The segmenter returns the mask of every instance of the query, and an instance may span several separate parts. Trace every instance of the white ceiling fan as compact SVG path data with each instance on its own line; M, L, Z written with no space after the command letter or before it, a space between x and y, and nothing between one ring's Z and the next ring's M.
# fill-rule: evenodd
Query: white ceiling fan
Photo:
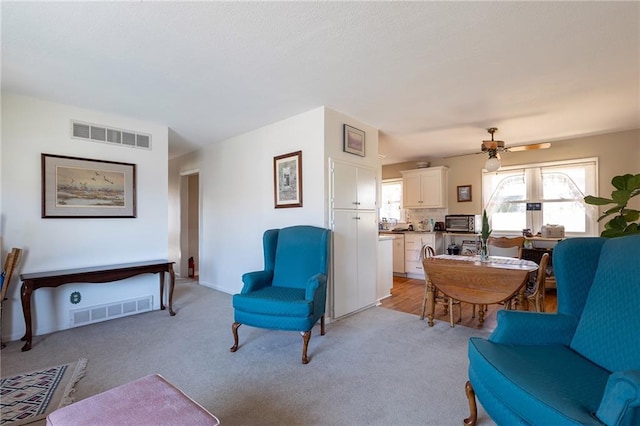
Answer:
M482 152L488 152L489 157L484 167L490 172L496 171L501 167L500 158L500 152L512 152L542 149L547 149L551 147L551 143L547 142L528 145L524 145L509 147L505 147L504 141L494 140L494 134L498 129L495 127L491 127L486 130L491 134L491 140L484 140L481 145Z

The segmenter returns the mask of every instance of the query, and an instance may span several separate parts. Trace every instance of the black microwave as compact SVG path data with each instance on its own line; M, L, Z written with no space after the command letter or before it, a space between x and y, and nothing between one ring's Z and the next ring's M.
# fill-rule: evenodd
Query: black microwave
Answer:
M471 215L460 214L456 215L445 215L445 231L451 232L477 233L481 232L482 223L482 219L481 215Z

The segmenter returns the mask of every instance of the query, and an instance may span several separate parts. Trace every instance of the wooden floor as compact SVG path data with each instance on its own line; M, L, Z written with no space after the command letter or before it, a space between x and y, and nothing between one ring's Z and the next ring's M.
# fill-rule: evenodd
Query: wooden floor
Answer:
M382 300L382 306L388 308L420 316L422 308L423 299L425 291L425 284L424 280L420 280L394 276L393 281L393 287L391 291L391 297ZM472 318L472 305L464 303L462 305L462 321L458 324L463 326L480 328L488 330L493 330L496 325L496 314L497 310L502 309L502 305L489 305L488 309L485 313L485 320L482 326L478 323L478 316L476 312L476 318ZM555 312L557 308L557 302L555 289L547 290L545 302L545 312ZM441 306L436 306L435 319L448 322L449 320L448 314L445 315ZM457 307L454 307L455 313L454 319L458 317Z

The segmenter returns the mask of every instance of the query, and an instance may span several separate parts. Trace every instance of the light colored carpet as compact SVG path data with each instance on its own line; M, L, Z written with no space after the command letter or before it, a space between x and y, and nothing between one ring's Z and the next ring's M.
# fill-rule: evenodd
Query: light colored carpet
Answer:
M431 328L416 316L378 307L372 308L328 325L326 336L320 336L318 325L314 328L309 347L310 363L304 366L300 363L302 339L298 333L257 329L246 326L239 327L240 347L236 353L231 353L233 312L230 295L207 288L188 280L178 280L174 300L175 317L170 317L166 311L156 311L35 337L32 350L24 353L19 352L23 342L10 342L2 352L1 365L3 375L27 371L81 357L90 359L86 376L77 386L76 401L153 373L159 373L218 417L224 425L459 425L469 412L464 387L467 378L467 339L471 336L486 336L485 331L458 326L452 328L440 320ZM479 425L493 424L484 411L479 409Z
M44 418L50 413L58 408L66 406L74 401L73 395L77 382L85 375L87 360L83 358L75 362L12 375L0 379L0 425L15 426L29 424Z

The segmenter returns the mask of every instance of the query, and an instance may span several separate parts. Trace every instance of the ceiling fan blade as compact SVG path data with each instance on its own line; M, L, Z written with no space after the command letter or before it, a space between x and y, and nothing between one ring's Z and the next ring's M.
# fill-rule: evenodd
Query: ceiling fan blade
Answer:
M547 149L551 147L551 143L547 142L546 143L542 143L527 145L515 146L507 148L506 150L510 152L523 151L542 149Z

